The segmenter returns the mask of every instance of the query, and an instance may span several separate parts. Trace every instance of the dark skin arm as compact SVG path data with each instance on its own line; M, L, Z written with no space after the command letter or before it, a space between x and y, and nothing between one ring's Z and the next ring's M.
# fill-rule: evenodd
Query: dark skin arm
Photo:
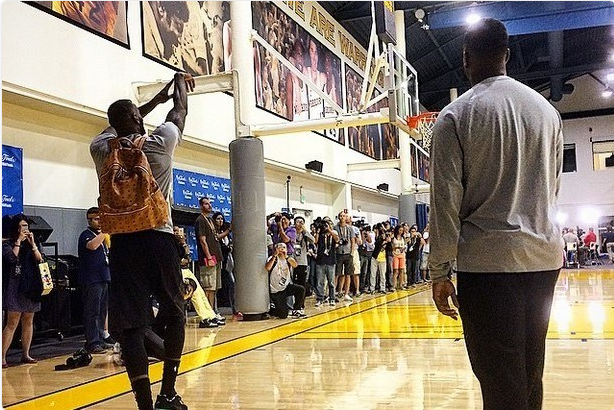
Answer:
M185 119L187 115L187 96L188 92L193 91L195 84L194 80L190 74L178 72L175 75L173 80L175 85L172 98L174 105L166 117L166 121L173 122L178 127L181 132L183 132L185 124Z
M458 310L459 305L454 284L449 279L441 282L433 283L432 292L432 297L439 312L456 320L458 319ZM454 306L455 307L450 306L449 302L450 298Z
M174 82L174 79L167 83L164 87L153 99L138 108L139 111L142 117L144 117L148 114L155 108L159 105L164 103L168 101L171 97L169 94L169 90L171 86Z
M171 86L175 80L173 79L162 88L164 89L161 90L148 102L139 107L138 108L140 115L144 117L154 110L157 106L166 102L172 97L169 94L169 90ZM117 135L117 131L112 127L107 127L102 133L109 133Z

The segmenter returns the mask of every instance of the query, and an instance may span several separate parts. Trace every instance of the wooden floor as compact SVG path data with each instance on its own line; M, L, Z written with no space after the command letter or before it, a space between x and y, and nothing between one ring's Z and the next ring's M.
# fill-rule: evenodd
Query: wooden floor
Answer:
M194 318L188 325L184 354L176 387L191 409L456 409L481 409L479 384L471 372L464 345L461 324L438 314L430 299L430 288L424 287L376 297L364 296L353 303L315 309L313 297L306 300L308 318L303 320L271 320L259 322L234 322L230 319L225 327L214 329L199 329ZM614 408L614 267L610 265L605 269L563 270L557 285L547 344L544 410L610 410ZM41 361L37 364L16 366L2 371L2 405L9 409L135 409L135 404L124 369L114 363L112 354L96 356L90 367L55 373L54 366L65 361L65 357ZM150 367L154 395L158 392L162 366L158 362Z

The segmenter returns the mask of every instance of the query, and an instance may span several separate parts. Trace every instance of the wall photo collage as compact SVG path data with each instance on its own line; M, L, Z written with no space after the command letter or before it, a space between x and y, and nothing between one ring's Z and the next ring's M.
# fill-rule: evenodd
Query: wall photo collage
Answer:
M147 1L140 3L143 56L173 69L183 70L195 76L220 73L232 69L231 58L232 54L230 8L230 1ZM274 2L252 2L252 26L261 37L335 103L352 111L358 108L363 78L352 66L343 62L338 53L326 46L295 19L291 17ZM336 112L325 100L289 69L273 54L254 41L255 87L256 103L258 107L291 121L336 117ZM129 49L127 2L32 1L26 3ZM388 124L314 131L344 146L347 138L351 149L377 160L398 158L398 129ZM386 98L367 110L373 113L388 105ZM376 87L374 97L382 91Z

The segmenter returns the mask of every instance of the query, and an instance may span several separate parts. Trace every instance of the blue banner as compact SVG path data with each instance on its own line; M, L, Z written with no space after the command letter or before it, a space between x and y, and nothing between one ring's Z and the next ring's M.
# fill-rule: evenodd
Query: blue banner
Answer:
M205 196L210 199L214 212L222 212L227 222L231 221L231 204L230 179L212 176L184 170L173 169L173 205L176 207L200 212L199 199Z
M23 150L20 148L2 145L2 215L13 215L23 212Z

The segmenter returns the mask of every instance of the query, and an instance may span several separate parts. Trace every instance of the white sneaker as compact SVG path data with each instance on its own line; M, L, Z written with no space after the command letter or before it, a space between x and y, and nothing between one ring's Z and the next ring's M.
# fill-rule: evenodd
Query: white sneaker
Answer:
M316 300L315 307L318 308L316 307L321 307L323 303L323 302L318 300L317 302Z
M350 296L346 294L343 298L343 300L350 302L354 301L353 300Z
M216 313L215 319L218 321L225 322L226 320L226 318L222 316L218 313Z

